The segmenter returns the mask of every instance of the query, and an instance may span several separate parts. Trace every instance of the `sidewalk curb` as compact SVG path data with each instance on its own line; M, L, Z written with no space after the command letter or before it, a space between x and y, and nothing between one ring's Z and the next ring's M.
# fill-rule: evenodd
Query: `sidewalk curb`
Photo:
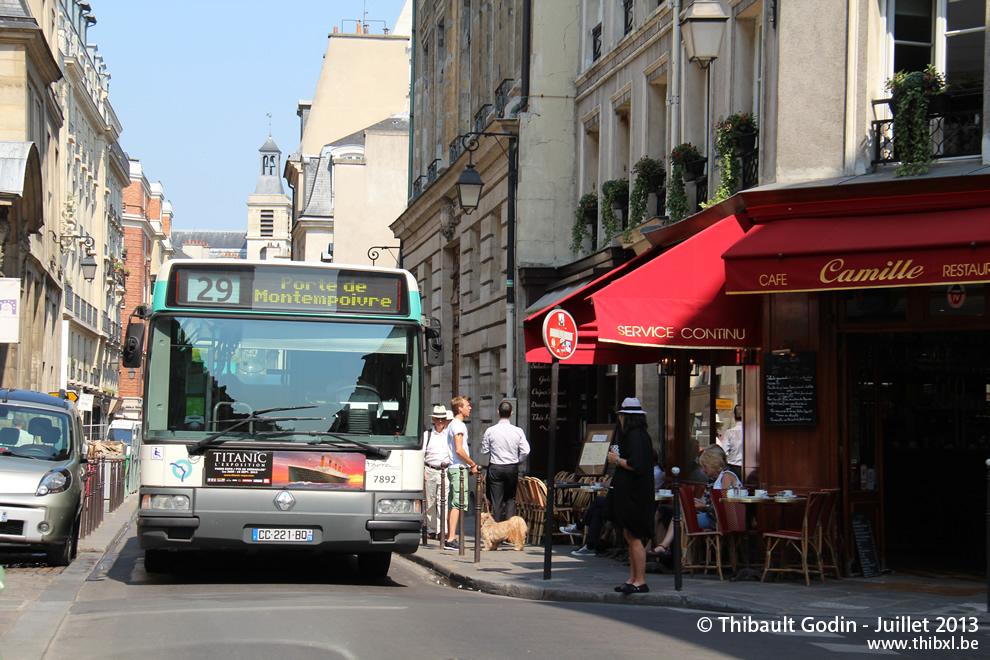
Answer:
M674 592L656 592L633 596L629 596L613 592L591 592L584 590L538 586L531 584L510 584L491 580L474 578L449 566L435 561L421 553L400 555L401 556L469 589L491 594L521 599L563 602L580 602L671 607L737 614L777 614L780 610L762 609L731 604L726 602Z

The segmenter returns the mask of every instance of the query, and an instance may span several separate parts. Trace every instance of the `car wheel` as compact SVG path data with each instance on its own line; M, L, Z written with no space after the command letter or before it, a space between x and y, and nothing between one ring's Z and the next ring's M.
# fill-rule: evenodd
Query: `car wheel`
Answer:
M389 571L392 554L392 552L358 553L358 567L361 577L367 579L380 579L386 577Z
M175 553L166 550L156 549L150 549L145 551L145 569L147 573L169 573L174 569Z
M68 566L76 556L78 547L79 527L79 518L74 523L69 536L64 543L49 548L46 553L46 560L49 566Z

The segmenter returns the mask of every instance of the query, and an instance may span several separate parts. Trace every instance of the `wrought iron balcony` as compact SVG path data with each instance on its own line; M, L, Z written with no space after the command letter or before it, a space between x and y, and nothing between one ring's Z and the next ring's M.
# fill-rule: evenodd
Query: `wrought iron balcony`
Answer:
M495 113L497 118L505 118L506 114L506 109L509 99L509 94L514 83L514 79L504 79L495 90L494 99Z
M452 165L464 151L463 145L459 136L453 140L449 145L448 158L448 166Z
M485 104L474 114L473 127L473 131L478 133L483 132L487 126L487 118L492 109L492 104ZM458 157L463 150L463 146L459 146ZM460 139L456 139L455 142L460 143ZM457 159L451 159L452 162Z
M929 116L933 159L980 155L982 146L982 115L983 95L981 91L942 95L932 100L929 110ZM899 162L894 136L896 117L888 119L873 120L874 165ZM891 98L873 101L874 109L892 104Z
M424 184L426 177L425 175L422 175L413 181L413 199L418 198L423 192L424 188Z
M438 158L431 162L428 167L427 172L427 177L426 182L427 186L434 184L438 177L438 168L442 160Z

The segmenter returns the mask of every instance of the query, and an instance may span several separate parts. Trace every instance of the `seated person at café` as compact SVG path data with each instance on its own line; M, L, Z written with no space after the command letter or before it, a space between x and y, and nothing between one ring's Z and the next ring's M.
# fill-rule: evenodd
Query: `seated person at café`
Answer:
M714 514L710 494L710 489L726 489L742 487L735 474L728 470L724 451L717 445L712 445L703 452L699 459L699 464L709 480L709 485L705 490L702 498L694 498L698 517L698 524L701 529L710 529L714 527ZM668 524L668 528L664 539L655 549L653 554L667 554L673 540L674 530L673 526Z
M579 522L559 528L562 533L572 535L581 535L582 529L586 529L585 540L581 548L570 552L574 556L595 556L596 548L604 533L604 526L607 498L603 496L596 496ZM610 485L610 479L601 483L606 487Z

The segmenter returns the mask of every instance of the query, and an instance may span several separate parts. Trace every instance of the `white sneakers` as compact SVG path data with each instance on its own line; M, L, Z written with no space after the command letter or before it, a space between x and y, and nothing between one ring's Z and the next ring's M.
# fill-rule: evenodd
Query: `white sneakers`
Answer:
M565 534L572 535L580 535L584 533L580 530L579 530L575 523L570 525L564 526L559 527L560 531Z
M588 556L596 556L596 550L592 549L587 546L584 546L579 549L575 550L570 553L573 556L581 557Z

